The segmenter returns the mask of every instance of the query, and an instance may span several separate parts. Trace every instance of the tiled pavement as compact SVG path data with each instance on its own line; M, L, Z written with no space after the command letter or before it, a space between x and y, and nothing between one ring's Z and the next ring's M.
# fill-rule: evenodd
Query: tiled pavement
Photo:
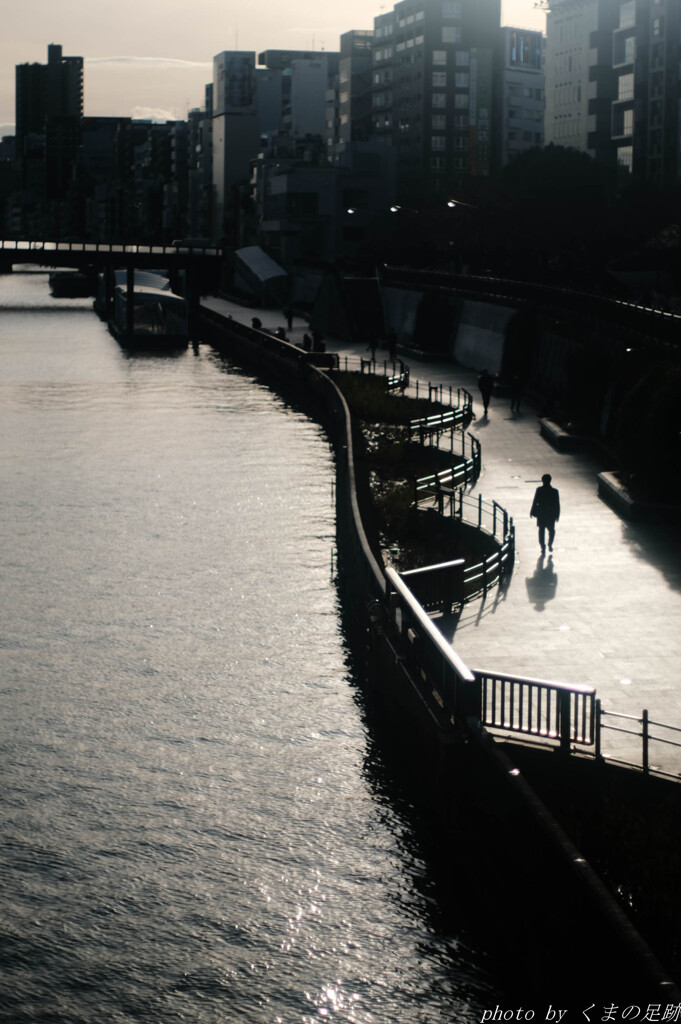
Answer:
M559 454L540 437L536 411L524 402L520 414L511 413L509 399L493 397L487 418L483 414L475 372L446 362L424 361L406 355L413 379L466 388L473 394L476 418L469 429L481 440L483 471L472 492L497 501L513 517L516 527L516 563L508 583L467 606L452 640L458 653L471 668L595 686L606 711L638 717L646 707L653 721L681 728L681 561L678 529L626 522L597 496L596 473L607 467L588 455ZM560 491L561 511L552 558L540 559L535 521L528 516L534 490L547 471ZM607 732L604 750L633 761L640 757L640 740ZM669 771L681 773L681 749L657 743L651 746L651 760ZM253 313L221 300L209 299L205 303L248 323ZM326 339L327 350L350 356L365 355L358 347ZM275 311L255 311L266 327L283 326L283 317ZM297 318L288 339L300 343L307 324ZM612 719L611 723L637 729L637 724ZM658 730L652 731L681 742L681 736Z

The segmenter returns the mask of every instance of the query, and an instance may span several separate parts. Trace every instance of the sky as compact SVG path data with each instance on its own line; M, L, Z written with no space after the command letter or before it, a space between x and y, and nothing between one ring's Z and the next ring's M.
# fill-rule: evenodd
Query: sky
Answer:
M164 120L184 119L191 108L203 107L205 84L212 80L212 57L223 50L308 49L338 50L340 34L351 29L372 29L374 16L393 7L395 0L348 0L332 5L315 0L118 0L114 4L79 0L0 0L1 22L6 26L0 37L0 136L13 133L15 114L15 65L27 62L46 63L49 43L61 44L63 54L84 57L84 112L86 116L126 116ZM545 30L545 16L532 0L502 0L502 24Z

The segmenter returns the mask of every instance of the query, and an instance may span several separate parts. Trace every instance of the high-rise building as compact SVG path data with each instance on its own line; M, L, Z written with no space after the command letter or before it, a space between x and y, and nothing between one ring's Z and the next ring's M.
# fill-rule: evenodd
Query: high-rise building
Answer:
M367 142L371 135L372 44L374 34L372 30L353 30L342 34L340 41L340 56L338 82L339 86L338 108L339 122L338 142Z
M29 63L16 66L16 133L18 157L22 163L22 179L25 186L35 189L39 180L44 197L48 200L61 200L67 189L80 142L80 131L83 112L83 57L63 56L61 45L49 44L47 64ZM37 171L35 164L36 158L40 161L42 170Z
M681 171L680 133L678 112L681 99L681 82L678 72L680 55L681 6L677 0L550 0L547 19L545 140L587 152L598 161L617 169L621 175L664 188L677 184Z
M258 152L260 140L257 112L257 100L255 78L255 51L224 51L214 57L212 136L214 205L212 234L215 239L226 239L233 242L234 227L240 202L239 190L249 182L251 161Z
M372 100L373 132L396 149L398 189L402 198L443 195L472 178L490 176L498 165L496 76L500 44L501 0L401 0L392 10L374 19Z
M542 32L505 26L501 29L502 37L502 52L500 102L500 161L502 166L519 154L531 148L544 146L544 93L543 38Z

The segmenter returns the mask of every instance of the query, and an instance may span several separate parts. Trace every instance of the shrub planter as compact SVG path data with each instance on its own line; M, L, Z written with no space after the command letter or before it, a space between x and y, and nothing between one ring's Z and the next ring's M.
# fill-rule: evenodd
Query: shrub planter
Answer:
M581 452L589 450L592 446L592 440L588 436L571 434L549 419L540 419L540 434L556 450L560 452Z
M643 501L633 498L614 472L600 472L598 476L598 491L599 497L612 507L616 512L629 521L656 522L662 521L673 522L681 522L681 506Z

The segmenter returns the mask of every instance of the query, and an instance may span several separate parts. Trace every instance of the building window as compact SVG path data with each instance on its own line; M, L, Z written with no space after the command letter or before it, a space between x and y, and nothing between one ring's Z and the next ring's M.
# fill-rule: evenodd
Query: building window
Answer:
M446 19L461 19L462 13L462 3L458 0L443 0L442 9L442 17Z
M617 162L619 167L631 173L633 164L633 146L622 146L617 148Z
M636 5L635 0L630 0L620 6L620 12L619 29L626 28L635 25L635 11Z
M432 74L432 87L443 87L447 85L447 73L440 71L433 71Z
M446 93L433 93L431 99L432 107L436 109L441 109L446 107Z
M447 61L447 50L433 50L432 55L432 61L433 65L446 65Z
M460 50L456 52L455 59L455 64L462 67L469 66L470 62L470 55L469 51L465 50Z
M634 97L634 74L625 74L618 77L618 100L628 100Z
M446 136L442 135L432 135L431 138L431 149L434 151L445 150L446 146Z
M446 114L433 114L431 117L431 128L434 130L446 130Z
M442 26L442 43L456 44L461 42L461 29L457 26Z
M469 104L469 99L468 94L462 93L456 93L454 99L454 107L461 109L467 109Z
M461 151L467 151L468 147L468 140L466 136L456 136L454 140L454 145L456 150Z
M469 72L456 72L455 75L455 86L458 88L469 88Z
M441 157L431 157L430 161L430 165L431 169L436 170L441 170L445 169L446 165L446 158L439 156Z
M454 123L455 127L467 127L469 122L468 119L468 112L464 113L455 113L454 118Z

